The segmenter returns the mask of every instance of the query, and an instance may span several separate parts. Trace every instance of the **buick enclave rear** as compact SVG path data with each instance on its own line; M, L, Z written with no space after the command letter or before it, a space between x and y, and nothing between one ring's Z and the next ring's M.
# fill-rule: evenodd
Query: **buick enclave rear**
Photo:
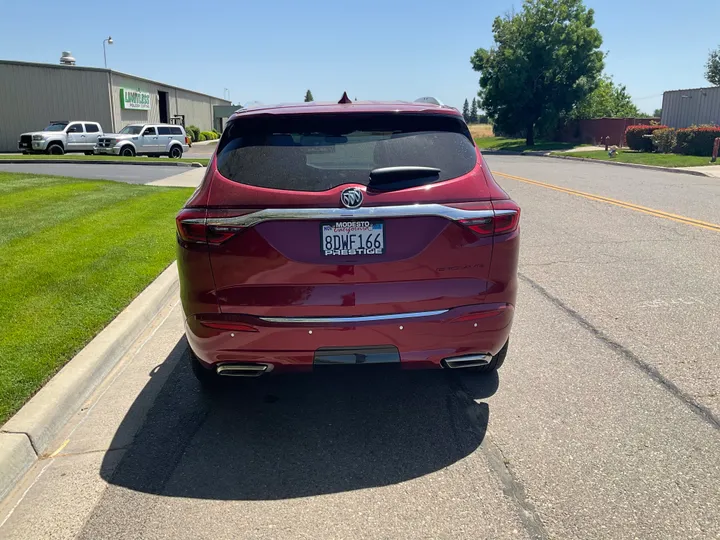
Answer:
M201 185L177 216L178 263L187 337L192 352L194 372L201 382L211 384L224 375L256 376L273 372L309 370L318 365L396 364L404 368L462 368L475 371L495 371L505 359L516 297L520 209L494 180L457 109L424 102L351 102L342 99L340 103L269 107L239 111L229 120Z

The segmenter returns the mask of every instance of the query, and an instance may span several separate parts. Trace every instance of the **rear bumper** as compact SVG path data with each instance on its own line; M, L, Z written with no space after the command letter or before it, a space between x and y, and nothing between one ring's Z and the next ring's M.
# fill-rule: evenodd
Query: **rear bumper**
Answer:
M392 320L367 320L336 322L318 321L270 321L250 316L235 316L232 322L239 328L252 328L257 331L211 328L200 322L196 316L186 319L186 333L190 346L202 363L209 367L219 364L246 363L270 363L274 372L312 370L318 349L386 346L398 348L401 366L405 368L440 368L442 359L473 354L496 354L508 339L515 309L509 304L482 304L456 308L427 316L405 318L394 315Z

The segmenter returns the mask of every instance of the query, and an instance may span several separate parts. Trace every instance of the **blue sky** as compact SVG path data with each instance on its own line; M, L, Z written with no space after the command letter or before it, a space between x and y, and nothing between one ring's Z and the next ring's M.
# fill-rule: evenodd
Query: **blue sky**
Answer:
M345 89L353 99L412 99L429 94L457 107L476 94L478 74L472 71L468 60L475 49L492 45L491 23L495 16L522 7L522 1L439 1L435 0L293 1L231 2L227 1L109 2L42 2L42 9L31 9L32 3L5 1L0 16L0 59L56 63L62 50L70 50L80 65L103 67L102 39L112 34L115 44L106 48L110 68L223 97L225 87L234 102L260 101L264 103L300 101L309 87L317 100L337 100ZM648 112L661 105L663 90L708 86L703 76L708 50L720 45L716 4L711 0L602 0L585 0L596 11L596 24L604 39L602 49L608 53L605 71L625 86L641 110Z

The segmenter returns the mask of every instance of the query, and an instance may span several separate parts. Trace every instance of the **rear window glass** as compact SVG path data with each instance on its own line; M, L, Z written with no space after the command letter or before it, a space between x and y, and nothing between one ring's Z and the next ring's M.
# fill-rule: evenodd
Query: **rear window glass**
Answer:
M182 135L183 133L181 128L179 127L170 127L170 133L174 135Z
M459 118L437 115L398 114L308 114L289 116L268 115L236 118L228 123L218 147L217 166L220 174L233 181L258 187L299 191L324 191L340 185L352 183L367 185L371 182L370 173L376 169L391 167L430 167L439 171L413 183L417 185L446 180L468 173L476 165L476 152L465 124Z

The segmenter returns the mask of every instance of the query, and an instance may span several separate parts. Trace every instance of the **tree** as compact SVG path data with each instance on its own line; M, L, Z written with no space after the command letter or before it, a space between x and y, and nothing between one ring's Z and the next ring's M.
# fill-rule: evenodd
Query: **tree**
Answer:
M470 123L470 113L469 104L467 99L466 98L463 105L462 114L464 119L466 123Z
M494 46L489 49L478 49L470 59L474 70L480 72L480 104L500 132L509 134L524 133L527 145L533 146L535 127L556 127L560 118L571 111L575 105L592 91L603 68L603 54L599 49L603 38L594 26L594 10L586 8L581 0L525 0L522 12L495 18L493 24Z
M310 102L314 101L314 99L311 91L308 89L305 95L304 102Z
M659 109L655 109L652 116L657 117L661 117L662 115L662 108L657 108Z
M640 113L638 107L633 103L624 85L617 85L613 82L611 77L605 76L600 79L595 89L579 102L577 103L570 116L575 119L581 119L611 117L637 117Z
M469 113L470 123L477 123L478 119L478 107L477 102L475 98L473 98Z
M712 50L709 53L708 59L706 63L706 67L705 78L713 85L720 86L720 46L718 49Z

